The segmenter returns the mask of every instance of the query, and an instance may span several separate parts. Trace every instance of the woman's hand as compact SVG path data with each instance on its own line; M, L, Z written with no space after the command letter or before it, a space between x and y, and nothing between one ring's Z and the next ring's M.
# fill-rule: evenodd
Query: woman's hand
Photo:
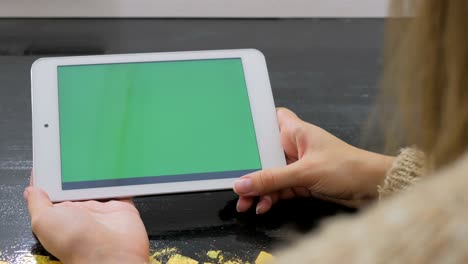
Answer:
M321 128L305 122L300 119L292 111L282 108L278 108L277 113L281 137L281 142L285 152L288 165L280 168L267 169L249 174L238 179L234 185L234 191L240 196L237 205L237 211L242 212L247 211L253 204L255 196L261 196L256 208L257 214L262 214L268 211L274 203L280 199L287 199L295 197L308 197L312 196L350 206L356 207L378 196L377 186L383 183L386 173L390 168L394 158L366 151L352 146L342 141Z
M89 201L81 202L65 202L53 204L46 193L38 188L29 187L24 191L24 196L28 203L33 231L43 246L53 255L65 263L149 263L149 243L147 234L139 213L130 199L120 200L114 200L106 202Z

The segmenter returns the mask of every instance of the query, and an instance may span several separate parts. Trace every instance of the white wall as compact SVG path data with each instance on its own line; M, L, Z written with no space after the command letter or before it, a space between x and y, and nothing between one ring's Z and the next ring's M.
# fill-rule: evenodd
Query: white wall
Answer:
M383 17L386 13L387 5L389 0L0 0L0 17Z

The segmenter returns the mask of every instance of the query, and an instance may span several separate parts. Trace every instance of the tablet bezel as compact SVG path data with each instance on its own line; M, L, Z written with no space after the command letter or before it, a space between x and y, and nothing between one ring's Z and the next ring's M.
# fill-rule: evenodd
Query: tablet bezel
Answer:
M96 64L194 60L240 58L242 61L261 163L263 169L282 166L286 164L283 150L280 141L279 131L273 98L265 58L260 51L253 49L244 49L240 50L224 50L128 54L45 58L39 59L34 62L31 69L33 148L33 161L34 185L43 189L48 193L52 201L97 199L187 192L220 190L232 188L235 178L147 184L93 188L66 190L62 190L60 144L57 75L57 66Z

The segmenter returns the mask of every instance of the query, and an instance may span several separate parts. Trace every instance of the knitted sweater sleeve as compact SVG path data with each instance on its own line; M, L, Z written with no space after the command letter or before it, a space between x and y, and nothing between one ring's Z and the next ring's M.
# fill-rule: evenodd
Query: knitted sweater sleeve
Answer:
M407 191L391 197L369 207L359 214L331 219L322 225L318 232L308 235L293 248L277 254L276 263L284 264L321 263L425 263L468 263L468 253L466 249L468 242L468 226L465 221L468 217L468 155L466 154L450 166L432 175L422 178L420 182Z
M425 166L425 156L423 152L415 148L405 148L401 150L401 154L397 156L390 169L387 173L384 183L378 187L379 198L384 198L389 196L396 192L404 190L411 186L420 179L419 178L423 175L423 171Z

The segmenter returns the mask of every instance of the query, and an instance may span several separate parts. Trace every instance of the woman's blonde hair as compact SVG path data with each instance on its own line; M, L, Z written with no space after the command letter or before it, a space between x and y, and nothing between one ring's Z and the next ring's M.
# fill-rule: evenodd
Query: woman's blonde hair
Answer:
M384 74L381 101L384 125L393 124L388 131L388 141L415 145L427 153L429 169L436 169L457 159L468 147L468 93L466 87L468 83L468 0L393 0L391 7L391 16L388 20L387 27Z

